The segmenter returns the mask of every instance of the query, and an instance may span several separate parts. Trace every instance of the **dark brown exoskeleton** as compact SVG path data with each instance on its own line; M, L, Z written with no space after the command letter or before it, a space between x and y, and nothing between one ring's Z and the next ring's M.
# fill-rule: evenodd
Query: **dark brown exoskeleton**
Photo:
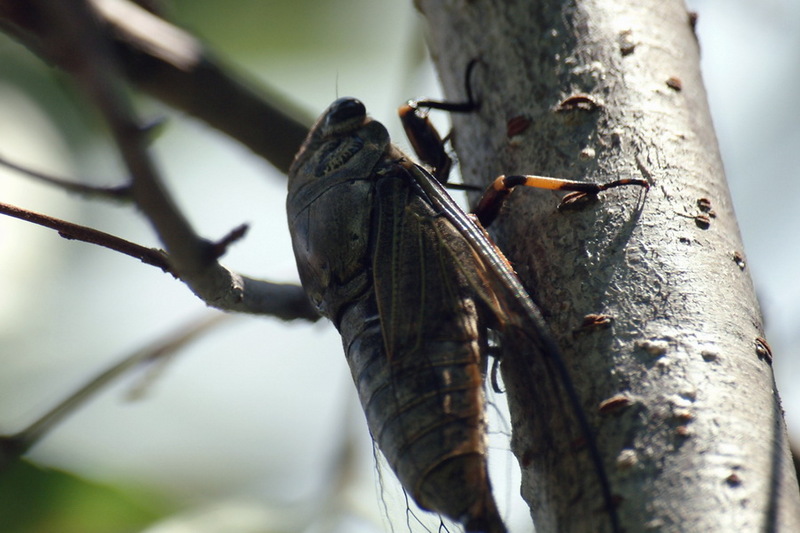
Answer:
M490 331L497 331L505 338L520 334L535 353L552 359L574 407L579 408L577 395L539 312L502 255L488 239L483 228L458 207L436 179L392 144L384 126L368 117L362 102L344 97L334 102L315 123L290 169L287 208L295 256L303 286L320 313L331 319L341 334L345 352L373 438L404 487L421 507L460 521L468 532L500 533L506 531L496 508L487 474L484 381ZM576 414L587 438L612 521L616 523L609 485L583 413ZM499 177L488 196L504 196L508 189L534 176ZM597 193L606 186L555 187L548 181L549 187ZM488 220L498 209L489 201Z

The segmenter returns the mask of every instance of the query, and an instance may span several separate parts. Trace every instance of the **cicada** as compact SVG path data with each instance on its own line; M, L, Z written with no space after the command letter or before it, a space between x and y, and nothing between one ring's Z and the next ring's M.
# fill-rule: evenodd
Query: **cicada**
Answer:
M508 264L477 221L463 212L435 177L392 144L385 126L369 117L363 104L354 98L336 99L315 123L290 168L287 208L293 247L303 287L318 310L336 325L372 436L405 489L421 508L442 514L463 524L467 532L499 533L506 531L493 498L487 470L486 418L484 384L491 339L497 332L502 340L522 335L530 349L554 361L574 406L579 409L577 397L542 316ZM489 196L503 196L511 185L524 184L518 176L498 179ZM606 504L610 506L610 492L596 448L592 445L594 464L600 469ZM590 433L584 416L578 415L584 433Z

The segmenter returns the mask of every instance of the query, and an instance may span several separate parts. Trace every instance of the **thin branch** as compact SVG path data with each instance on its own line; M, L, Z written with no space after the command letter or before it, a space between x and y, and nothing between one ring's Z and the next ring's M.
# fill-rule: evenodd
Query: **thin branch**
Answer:
M0 202L0 213L56 230L63 237L101 246L138 259L147 264L155 266L180 279L171 266L168 255L162 250L146 247L98 230ZM235 291L247 286L247 298L242 301L243 309L254 314L265 314L286 320L303 319L315 321L320 317L310 305L301 287L289 284L278 284L242 276L227 271ZM74 184L75 190L83 194L106 196L103 189L84 189L85 186L44 175L0 158L0 163L37 178L43 176L44 180L71 191ZM230 232L216 243L211 244L211 256L216 259L224 255L230 245L244 237L248 228L247 224L242 224Z
M242 224L232 230L224 237L212 245L212 255L216 258L222 257L230 246L241 239L245 236L249 228L249 224Z
M11 462L25 453L63 420L85 404L120 376L129 370L144 363L160 361L175 354L228 319L230 315L216 313L199 320L195 319L171 332L167 335L125 357L116 364L94 377L59 404L21 431L9 436L0 436L0 471Z
M59 235L65 238L98 245L124 254L137 259L146 264L155 266L177 278L170 265L166 254L161 250L146 247L98 230L39 213L20 208L12 205L0 202L0 213L22 220L53 229L58 231Z
M196 117L240 142L286 173L314 118L300 109L287 98L268 86L248 80L221 62L200 41L184 30L129 2L92 0L91 5L113 42L115 51L121 59L120 66L129 80L148 93L175 108ZM48 49L47 42L51 38L44 8L23 0L4 0L0 5L0 26L35 53L69 71L69 58L55 57Z
M301 319L315 321L319 319L319 315L309 302L302 288L293 284L280 284L252 278L226 270L231 282L232 290L244 295L239 307L231 310L271 316L284 320L292 320ZM146 247L97 230L0 202L0 213L56 230L62 237L99 245L135 258L178 277L171 268L168 255L163 251ZM235 229L214 246L218 248L228 246L243 231L241 226Z
M70 73L99 109L109 128L132 178L132 193L136 204L148 218L165 247L172 270L206 303L222 310L271 315L286 319L303 318L314 320L319 317L299 287L271 283L247 278L229 270L215 260L220 247L197 235L167 192L146 147L146 135L134 112L105 35L95 19L95 14L84 0L67 0L55 3L42 0L27 2L27 23L34 17L36 24L27 24L28 28L46 27L47 31L37 35L36 43L41 54L50 59ZM0 17L9 15L8 4L0 4Z
M102 186L95 186L74 182L67 179L46 174L18 164L13 162L0 155L0 165L23 174L41 182L56 186L68 192L76 193L86 197L97 197L119 201L130 201L132 198L130 185L110 186L106 187Z
M90 0L106 22L111 26L122 61L122 67L129 79L141 88L174 107L186 111L236 139L286 173L313 120L313 116L301 110L284 95L262 83L253 83L220 62L211 51L188 33L128 2L109 2L102 0ZM182 43L193 43L188 46L196 51L195 60L191 65L181 64L168 59L175 49L168 40L153 38L154 32L141 31L149 26L167 29L173 34L179 32L183 34ZM143 13L140 17L133 17L135 9Z
M144 154L142 132L126 110L114 118L116 104L123 102L122 109L130 109L123 98L109 105L122 90L109 90L108 85L120 86L115 65L107 59L99 30L85 2L56 3L41 1L4 0L0 5L0 26L40 56L82 80L90 95L99 90L113 131L125 152L132 176L139 178L135 187L136 202L150 219L169 252L169 261L174 270L200 298L210 305L225 310L274 316L286 320L301 319L316 320L320 318L299 286L288 284L277 284L242 276L215 262L214 245L196 235L161 187L151 163ZM282 169L287 168L307 129L302 123L291 119L263 92L250 89L208 58L194 38L163 21L149 28L174 28L174 35L183 36L165 43L158 39L134 38L135 28L123 17L113 17L118 27L106 20L101 12L99 16L106 28L117 27L118 34L114 41L115 52L127 58L124 65L130 78L168 103L192 113L247 145ZM276 154L269 147L282 139L287 140ZM100 64L92 64L97 56L102 56ZM150 191L145 181L155 185Z

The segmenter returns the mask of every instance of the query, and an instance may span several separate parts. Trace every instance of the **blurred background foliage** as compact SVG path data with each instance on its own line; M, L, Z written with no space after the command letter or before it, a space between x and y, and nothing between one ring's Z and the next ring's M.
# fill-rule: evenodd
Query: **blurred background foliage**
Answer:
M0 479L0 521L6 533L103 533L113 531L137 531L163 516L169 510L149 493L142 494L119 487L103 486L57 470L40 468L25 461L18 461L2 472Z
M326 324L288 324L262 318L239 317L185 350L152 381L142 369L129 373L60 426L19 462L0 473L0 529L4 532L128 532L385 531L391 528L424 529L405 513L406 503L391 474L375 474L373 451L335 331ZM794 155L800 143L800 131L785 89L798 83L800 8L790 0L772 0L755 5L746 1L695 0L706 82L746 247L747 264L761 296L790 428L799 428L796 348L800 341L794 318L800 313L796 200L800 194ZM95 374L146 343L201 314L203 306L184 286L157 270L108 251L58 238L53 232L10 219L0 221L0 434L17 432ZM202 37L217 54L245 76L277 88L313 118L337 96L357 95L404 147L394 109L409 97L439 93L422 44L422 26L410 2L383 0L174 0L160 3L168 18ZM242 222L251 223L250 233L223 258L234 270L276 281L297 280L284 215L285 178L260 159L217 132L143 96L136 101L144 118L167 120L152 148L171 190L201 235L217 239ZM12 40L0 35L0 156L35 169L103 185L122 184L125 176L93 110L67 79ZM147 223L132 208L76 198L0 167L0 200L103 230L151 247L158 245ZM503 429L496 430L495 486L508 511L512 531L525 531L529 523L513 480L514 464ZM143 397L130 401L130 391L147 382Z

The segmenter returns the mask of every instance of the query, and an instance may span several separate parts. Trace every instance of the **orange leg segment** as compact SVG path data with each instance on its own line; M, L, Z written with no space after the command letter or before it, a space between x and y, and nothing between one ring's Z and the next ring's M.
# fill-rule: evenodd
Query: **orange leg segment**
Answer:
M488 227L494 220L498 214L505 200L515 187L522 186L553 190L571 191L576 194L566 195L562 200L562 205L566 202L572 202L583 196L592 196L611 188L629 185L637 185L649 189L649 184L645 179L627 178L601 184L532 175L512 175L498 177L485 191L476 208L474 214L484 227Z

